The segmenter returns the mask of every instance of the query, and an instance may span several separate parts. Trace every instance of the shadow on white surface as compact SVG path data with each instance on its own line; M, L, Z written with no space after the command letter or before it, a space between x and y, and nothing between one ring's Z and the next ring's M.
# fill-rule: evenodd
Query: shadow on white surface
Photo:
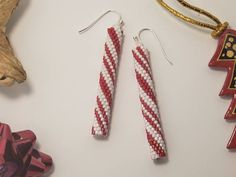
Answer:
M94 139L100 141L108 141L109 140L109 136L111 135L109 135L105 137L98 136L94 136Z
M52 176L53 172L54 174L55 168L55 164L53 162L53 165L48 173L45 174L44 177L48 177Z
M28 81L25 81L25 82L21 84L15 83L13 86L9 87L0 87L0 94L6 97L13 99L15 99L21 96L22 95L27 95L31 93L32 91L30 84Z
M23 16L26 11L26 10L29 6L30 2L30 0L22 0L24 1L20 1L18 6L12 15L12 16L9 21L7 25L7 33L11 33L11 32L14 27L15 26L16 26L19 21Z
M157 159L153 161L155 165L159 165L157 166L161 165L164 165L169 162L169 158L167 157L165 158Z
M236 149L229 149L228 152L231 153L236 153Z

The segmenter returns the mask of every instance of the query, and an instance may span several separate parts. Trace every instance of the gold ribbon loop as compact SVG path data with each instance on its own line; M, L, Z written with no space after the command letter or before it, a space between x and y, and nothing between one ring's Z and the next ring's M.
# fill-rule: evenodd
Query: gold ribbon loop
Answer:
M206 11L205 10L198 7L192 5L183 0L177 0L180 4L189 9L199 13L209 18L214 22L217 24L215 25L199 21L189 17L179 12L171 7L162 0L155 0L160 3L160 5L164 7L166 9L172 14L181 19L187 22L195 25L213 30L213 31L211 34L212 36L216 38L217 37L223 33L226 28L227 30L228 24L229 26L228 22L221 23L221 22L217 17Z

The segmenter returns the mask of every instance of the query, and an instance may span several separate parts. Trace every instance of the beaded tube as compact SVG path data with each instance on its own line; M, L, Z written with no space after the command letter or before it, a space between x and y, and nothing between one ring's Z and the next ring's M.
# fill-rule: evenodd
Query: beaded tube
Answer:
M92 135L99 136L108 136L110 124L111 116L113 101L114 94L116 82L116 76L119 63L119 56L121 51L121 47L123 38L123 33L121 27L122 24L118 24L113 26L107 29L107 39L104 46L105 49L103 57L102 69L100 73L98 94L96 98L96 101L94 121L92 128Z
M149 145L151 153L151 157L153 160L161 158L166 156L166 148L163 131L161 127L160 117L158 107L152 74L148 50L144 48L144 46L139 42L137 42L137 44L136 48L132 50L133 56L134 58L134 62L136 77L138 83L139 89L139 96L141 104L141 109L143 117L145 122L145 126L147 138Z

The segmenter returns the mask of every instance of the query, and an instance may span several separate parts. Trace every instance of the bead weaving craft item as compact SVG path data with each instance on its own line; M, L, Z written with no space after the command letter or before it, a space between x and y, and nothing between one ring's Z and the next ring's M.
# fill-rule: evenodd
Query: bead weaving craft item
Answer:
M28 130L17 132L12 133L9 126L6 124L1 123L0 126L0 176L3 177L39 177L43 175L50 170L52 165L52 161L51 157L35 149L34 150L34 146L36 141L36 137L33 132Z
M116 83L117 72L119 64L119 58L121 50L123 38L123 33L122 28L123 22L119 13L118 12L109 10L101 16L93 23L88 27L80 31L80 34L88 30L104 16L111 12L118 14L120 17L119 22L113 26L107 29L107 39L104 46L104 53L102 59L102 68L100 73L98 94L96 98L96 104L94 112L94 122L92 128L92 135L97 136L108 136L109 132L110 122L111 118L112 108Z
M6 35L6 26L15 8L17 7L19 0L0 0L0 85L4 86L8 86L12 85L15 81L19 83L20 83L26 80L26 73L22 66L20 62L15 56L12 48Z
M151 66L149 53L142 43L140 39L140 35L142 32L147 30L152 32L157 38L159 40L156 34L152 30L145 28L140 31L138 36L134 37L136 43L136 47L132 51L134 59L134 64L136 77L139 88L139 97L141 105L141 111L144 119L147 138L149 144L151 155L151 157L153 160L161 158L166 157L167 153L163 130L162 130L160 117L157 100L155 88L153 79Z
M236 53L236 31L228 28L229 25L228 22L221 23L221 22L218 18L206 11L202 9L192 5L183 0L177 0L181 5L201 14L207 17L212 20L215 24L211 24L199 21L192 18L188 17L181 13L177 11L168 5L162 0L157 0L160 4L162 6L166 9L171 13L184 21L195 25L213 30L211 34L214 38L218 38L218 46L214 55L210 61L209 66L215 68L221 68L227 70L227 76L223 87L220 93L220 96L228 96L232 97L231 103L225 115L225 119L232 120L236 120L236 73L235 69ZM236 131L234 131L230 140L228 144L227 148L232 149L236 149Z

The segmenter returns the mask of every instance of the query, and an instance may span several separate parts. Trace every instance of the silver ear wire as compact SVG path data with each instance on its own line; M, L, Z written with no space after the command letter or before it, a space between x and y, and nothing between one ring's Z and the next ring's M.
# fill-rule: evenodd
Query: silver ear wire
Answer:
M123 24L123 22L122 17L120 13L114 10L109 10L104 13L94 21L88 26L85 28L79 31L80 35L81 34L89 30L90 29L99 21L105 16L110 13L114 13L118 15L119 16L119 20L118 23Z
M142 32L147 31L148 31L152 32L154 36L158 41L161 48L163 54L167 62L171 65L173 65L172 61L171 61L166 52L159 37L158 36L154 31L148 28L144 28L139 31L137 36L133 37L133 39L137 42L141 42L142 44L141 37Z

